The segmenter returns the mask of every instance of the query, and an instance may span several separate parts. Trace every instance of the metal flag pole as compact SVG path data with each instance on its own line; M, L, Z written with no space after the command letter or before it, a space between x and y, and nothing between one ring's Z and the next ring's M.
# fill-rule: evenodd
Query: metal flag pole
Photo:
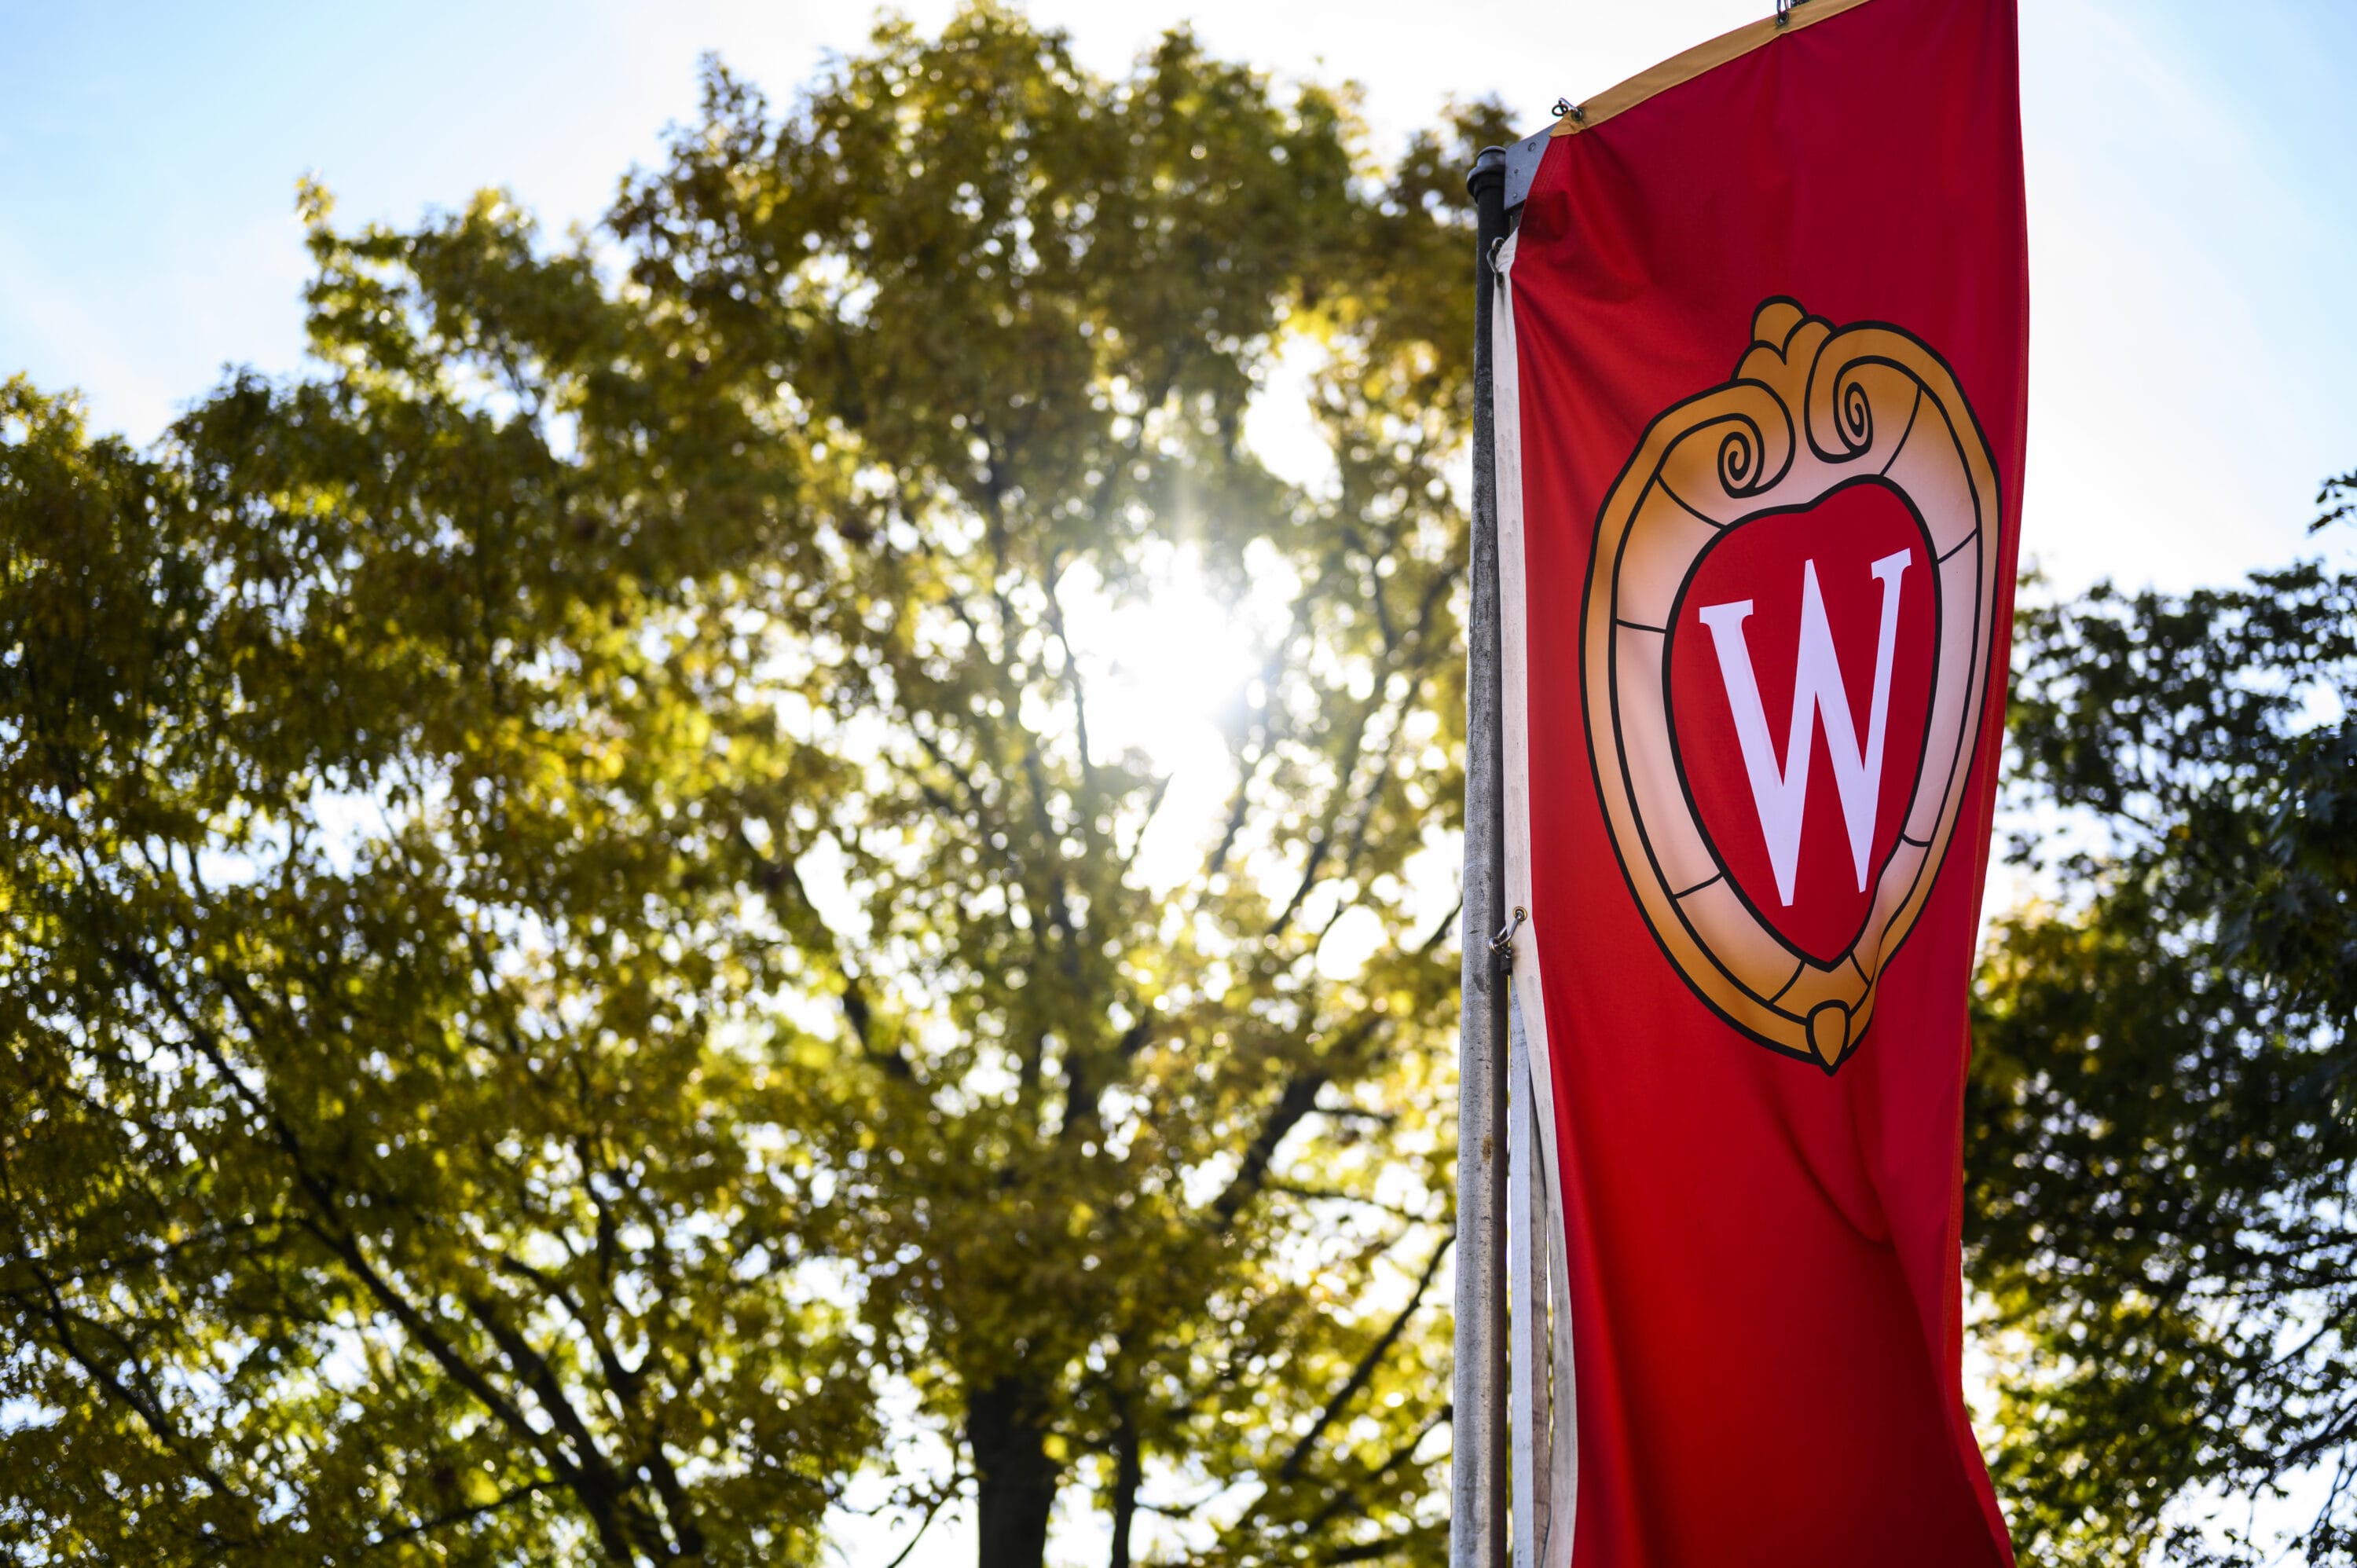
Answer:
M1451 1568L1504 1568L1508 1559L1508 1369L1507 1232L1509 986L1490 941L1505 925L1501 623L1491 330L1494 294L1493 249L1506 232L1506 151L1491 146L1480 152L1467 180L1477 211L1477 295L1465 782L1459 1097L1451 1537Z

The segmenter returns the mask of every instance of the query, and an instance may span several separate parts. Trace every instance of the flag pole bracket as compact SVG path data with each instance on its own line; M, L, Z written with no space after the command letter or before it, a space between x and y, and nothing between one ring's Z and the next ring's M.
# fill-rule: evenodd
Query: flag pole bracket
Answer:
M1502 149L1504 159L1503 209L1510 214L1523 205L1555 126L1551 124ZM1586 124L1585 107L1559 99L1563 115L1577 124Z

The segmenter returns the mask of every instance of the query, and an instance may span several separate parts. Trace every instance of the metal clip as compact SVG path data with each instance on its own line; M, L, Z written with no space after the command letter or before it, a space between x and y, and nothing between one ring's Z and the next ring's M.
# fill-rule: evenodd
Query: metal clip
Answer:
M1488 945L1492 955L1495 971L1501 974L1510 974L1513 965L1515 935L1528 918L1526 908L1518 905L1513 910L1512 920L1500 930Z
M1789 25L1792 8L1797 0L1777 0L1775 17L1775 25L1777 28L1781 29Z
M1565 97L1558 97L1550 110L1552 116L1559 119L1568 116L1576 124L1584 124L1586 121L1584 105L1576 103Z

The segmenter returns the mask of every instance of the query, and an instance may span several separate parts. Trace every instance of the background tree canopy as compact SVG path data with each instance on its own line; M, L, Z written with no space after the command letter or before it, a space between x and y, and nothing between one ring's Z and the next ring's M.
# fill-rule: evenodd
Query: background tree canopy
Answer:
M497 196L407 231L340 230L309 190L315 372L285 384L235 377L145 453L87 433L71 401L9 381L0 401L0 1552L27 1563L811 1562L858 1477L911 1520L968 1498L985 1565L1042 1563L1052 1513L1097 1521L1110 1563L1442 1561L1456 929L1414 868L1447 853L1458 792L1463 458L1471 327L1466 165L1510 127L1470 109L1380 163L1341 95L1280 87L1175 35L1118 82L1078 70L1057 36L981 5L931 39L893 23L780 112L716 66L666 166L630 176L601 232L554 247ZM2352 578L2314 564L2181 599L2109 591L2025 613L2013 728L2023 843L2056 897L1999 925L1986 951L1970 1129L1969 1260L1997 1374L1999 1477L2029 1557L2109 1564L2238 1550L2227 1530L2180 1530L2190 1500L2301 1478L2313 1563L2354 1561L2351 1008ZM1081 624L1135 613L1189 574L1230 603L1225 796L1196 851ZM1278 366L1304 366L1331 484L1282 480L1243 436Z
M1438 1559L1443 1540L1453 923L1405 875L1456 809L1463 519L1445 475L1463 448L1470 328L1464 166L1504 126L1469 112L1379 167L1343 100L1204 58L1183 33L1112 83L1076 70L1060 39L985 5L929 40L895 23L781 113L717 67L668 165L629 178L604 233L552 250L498 197L409 231L340 231L311 191L313 376L222 386L147 454L84 433L71 403L10 382L0 413L0 768L5 768L0 1232L0 1539L15 1562L804 1562L850 1476L899 1473L909 1511L970 1495L986 1563L1039 1563L1057 1499L1104 1514L1119 1564L1150 1509L1168 1547L1205 1561ZM1191 875L1153 886L1138 861L1168 783L1144 752L1092 744L1087 652L1068 634L1075 603L1137 603L1183 561L1227 594L1271 602L1225 719L1232 792ZM1239 438L1249 401L1288 340L1315 346L1314 413L1340 479L1315 495L1276 479ZM1376 933L1363 965L1318 962L1343 918ZM929 1473L906 1444L930 1432L952 1457ZM815 864L840 879L834 910L805 884Z
M2283 1513L2303 1526L2296 1558L2318 1564L2357 1562L2357 1215L2351 1207L2357 1131L2357 575L2314 562L2183 596L2097 587L2077 601L2025 610L2018 628L2011 788L2029 826L2012 852L2061 891L1999 924L1984 953L1967 1132L1967 1269L1989 1300L1983 1339L1999 1361L1999 1475L2026 1557L2104 1564L2142 1563L2158 1545L2175 1562L2278 1562L2270 1531L2251 1532L2244 1508L2187 1509L2190 1498L2262 1497L2288 1482ZM2319 529L2345 517L2355 474L2328 483Z

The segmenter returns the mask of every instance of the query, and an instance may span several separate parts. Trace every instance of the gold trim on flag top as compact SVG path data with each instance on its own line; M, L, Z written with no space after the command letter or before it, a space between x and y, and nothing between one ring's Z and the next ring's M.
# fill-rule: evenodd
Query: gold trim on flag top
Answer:
M1770 16L1730 31L1654 65L1580 104L1555 123L1551 136L1561 137L1589 130L1662 92L1771 42L1775 38L1807 27L1864 4L1867 0L1798 0L1781 17Z

